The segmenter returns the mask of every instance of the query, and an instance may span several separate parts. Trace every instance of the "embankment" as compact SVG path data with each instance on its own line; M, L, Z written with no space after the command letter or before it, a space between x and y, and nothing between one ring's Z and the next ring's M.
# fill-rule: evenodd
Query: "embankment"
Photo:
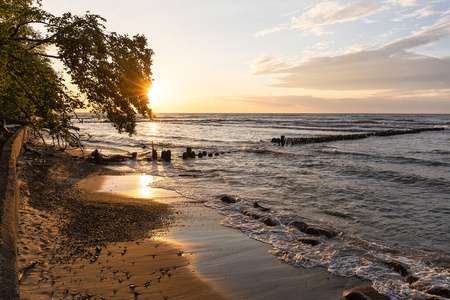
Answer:
M0 161L0 295L5 299L19 299L17 272L17 231L19 199L19 186L16 168L17 159L20 154L24 140L26 136L28 128L22 126L14 135L8 139L3 148Z

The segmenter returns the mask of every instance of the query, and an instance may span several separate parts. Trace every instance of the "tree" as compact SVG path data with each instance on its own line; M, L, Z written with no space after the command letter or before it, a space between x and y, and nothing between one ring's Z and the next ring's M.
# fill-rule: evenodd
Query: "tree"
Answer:
M137 113L152 119L153 114L148 105L149 101L147 94L153 80L151 70L153 51L147 47L147 39L141 35L129 36L107 31L103 23L107 21L98 15L88 13L83 16L76 16L69 13L57 17L41 9L40 0L0 1L0 115L5 118L14 119L25 119L37 130L48 130L52 137L66 142L72 145L80 145L76 128L72 125L71 116L77 109L86 108L99 115L106 115L119 132L135 133ZM72 82L79 88L77 93L67 88L62 74L58 74L51 65L54 58L63 62L65 72L69 74ZM43 34L32 27L40 23L46 29ZM52 54L47 50L53 45L57 54Z

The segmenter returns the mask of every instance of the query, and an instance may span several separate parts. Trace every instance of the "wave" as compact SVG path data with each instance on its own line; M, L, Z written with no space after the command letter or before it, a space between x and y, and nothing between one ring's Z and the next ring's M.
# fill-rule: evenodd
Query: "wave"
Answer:
M332 273L342 276L355 276L372 281L374 286L378 291L395 299L410 299L414 296L424 295L424 290L435 285L449 286L450 282L450 276L445 270L432 268L414 257L408 257L400 251L355 236L335 229L331 229L339 234L334 237L322 235L318 236L312 236L290 225L292 221L303 222L309 220L289 211L265 208L254 202L232 196L236 203L228 203L218 200L209 201L205 205L216 210L225 216L221 223L226 226L238 229L252 238L271 245L273 249L269 252L281 260L294 266L311 267L326 267ZM400 276L390 265L390 261L397 262L406 268L414 280L414 284L408 283L407 279ZM314 224L309 227L319 228L325 224Z
M442 161L433 160L429 160L411 157L401 156L394 156L388 155L386 156L374 154L358 152L347 151L343 150L339 150L336 148L325 148L318 150L314 151L326 154L332 154L336 155L339 154L344 155L365 157L372 158L379 160L383 160L388 163L403 164L414 164L433 167L438 166L450 166L450 163ZM446 151L437 151L438 154L450 154L450 152Z

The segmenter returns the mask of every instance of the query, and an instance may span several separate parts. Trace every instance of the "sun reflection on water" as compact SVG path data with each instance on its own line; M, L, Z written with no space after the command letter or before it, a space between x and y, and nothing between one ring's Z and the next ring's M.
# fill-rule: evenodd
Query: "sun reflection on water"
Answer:
M157 180L157 177L148 175L140 175L139 178L139 183L136 192L137 195L142 198L153 198L156 196L155 193L155 189L151 188L150 186L153 182Z

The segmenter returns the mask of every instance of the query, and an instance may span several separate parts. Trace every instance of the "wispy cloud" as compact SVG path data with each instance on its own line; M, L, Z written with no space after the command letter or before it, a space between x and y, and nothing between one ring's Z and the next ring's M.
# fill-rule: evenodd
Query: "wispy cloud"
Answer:
M431 5L429 5L425 7L417 10L411 13L412 14L407 14L393 19L393 21L399 22L404 20L407 19L411 19L413 18L418 19L423 18L436 14L440 14L440 13L433 10L433 6Z
M314 6L298 17L291 17L290 22L282 24L257 32L255 36L262 36L271 33L283 30L302 30L306 33L314 33L317 35L324 34L323 26L339 23L357 20L375 13L385 8L383 1L365 0L360 1L347 4L341 4L335 1L324 1Z
M409 36L384 45L374 50L364 50L352 53L329 57L317 57L295 64L285 63L280 56L267 57L267 61L259 65L259 70L254 74L272 74L277 75L278 82L271 86L320 90L357 90L398 89L407 90L450 89L450 57L439 58L420 55L410 51L414 48L428 44L450 36L450 16L444 16L431 26L427 26Z
M404 7L416 6L418 5L416 0L388 0L387 3L390 3L396 5L400 5Z
M290 65L283 56L279 55L262 55L259 57L254 61L250 63L250 64L255 71L254 74L257 75L272 74L277 72L277 70L291 67L290 66Z

